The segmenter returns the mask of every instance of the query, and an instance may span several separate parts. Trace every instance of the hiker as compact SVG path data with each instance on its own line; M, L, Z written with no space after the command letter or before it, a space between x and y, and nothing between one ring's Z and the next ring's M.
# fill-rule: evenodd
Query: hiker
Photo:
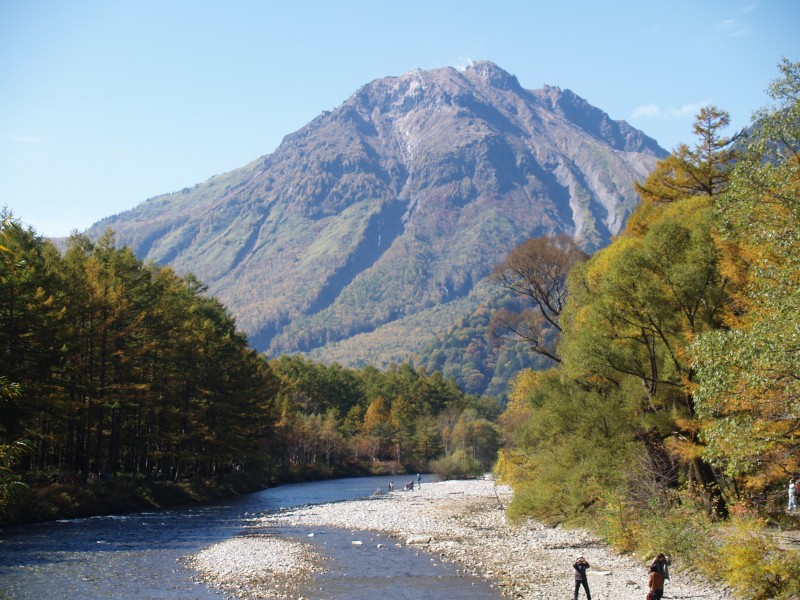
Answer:
M579 556L573 566L575 570L574 580L575 578L574 600L578 600L578 596L581 584L583 587L586 594L587 600L591 600L591 598L586 571L590 566L583 556Z

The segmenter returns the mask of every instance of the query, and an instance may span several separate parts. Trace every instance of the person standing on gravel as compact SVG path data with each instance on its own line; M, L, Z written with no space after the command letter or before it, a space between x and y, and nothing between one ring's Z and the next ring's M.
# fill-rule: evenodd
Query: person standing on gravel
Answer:
M590 566L583 556L579 556L573 566L575 570L575 577L574 600L578 600L579 591L582 584L586 594L587 600L591 600L591 595L588 584L588 579L586 573L586 571Z
M650 591L648 595L648 600L661 600L664 593L664 578L658 570L658 568L655 563L650 568L648 586Z
M669 579L669 570L668 568L671 563L670 559L663 554L664 553L659 553L652 563L651 567L655 567L660 575L663 577L664 582Z

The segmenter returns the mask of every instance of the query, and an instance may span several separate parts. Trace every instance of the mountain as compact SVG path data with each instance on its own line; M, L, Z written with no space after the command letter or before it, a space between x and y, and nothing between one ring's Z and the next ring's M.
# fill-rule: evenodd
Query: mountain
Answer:
M341 105L286 137L275 151L243 167L181 191L153 198L130 211L99 221L88 232L91 237L113 228L119 243L131 246L139 257L195 273L231 311L256 348L272 354L304 352L322 360L336 360L353 365L406 359L489 300L492 291L480 283L512 247L530 237L567 231L589 252L603 246L619 231L638 200L632 182L643 180L665 152L655 141L622 121L617 121L568 90L548 86L535 90L523 89L515 77L486 60L463 70L443 68L378 79L363 86Z

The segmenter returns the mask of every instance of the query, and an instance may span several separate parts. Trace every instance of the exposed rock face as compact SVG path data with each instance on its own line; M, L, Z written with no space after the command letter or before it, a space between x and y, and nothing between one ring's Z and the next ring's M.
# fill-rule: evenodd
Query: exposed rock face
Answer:
M515 77L489 62L480 62L463 71L445 68L380 79L363 86L334 111L324 113L284 140L275 152L242 168L177 193L153 198L131 211L101 221L88 232L94 236L109 227L141 257L194 273L229 307L256 347L275 353L312 350L464 297L514 245L530 237L566 231L590 251L605 245L620 230L637 201L632 182L644 179L664 152L654 141L622 121L615 121L571 92L552 87L525 91Z

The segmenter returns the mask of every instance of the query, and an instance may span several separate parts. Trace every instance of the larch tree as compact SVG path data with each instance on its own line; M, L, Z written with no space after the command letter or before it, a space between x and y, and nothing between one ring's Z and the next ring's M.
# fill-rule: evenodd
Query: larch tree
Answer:
M667 157L659 162L644 183L636 183L635 188L642 200L642 204L628 219L625 230L630 234L640 234L645 231L649 221L657 218L660 206L692 196L716 197L727 189L730 172L739 154L738 143L743 137L742 132L729 137L723 134L730 123L729 113L714 106L707 106L700 109L692 127L698 142L691 148L686 144L681 144Z

